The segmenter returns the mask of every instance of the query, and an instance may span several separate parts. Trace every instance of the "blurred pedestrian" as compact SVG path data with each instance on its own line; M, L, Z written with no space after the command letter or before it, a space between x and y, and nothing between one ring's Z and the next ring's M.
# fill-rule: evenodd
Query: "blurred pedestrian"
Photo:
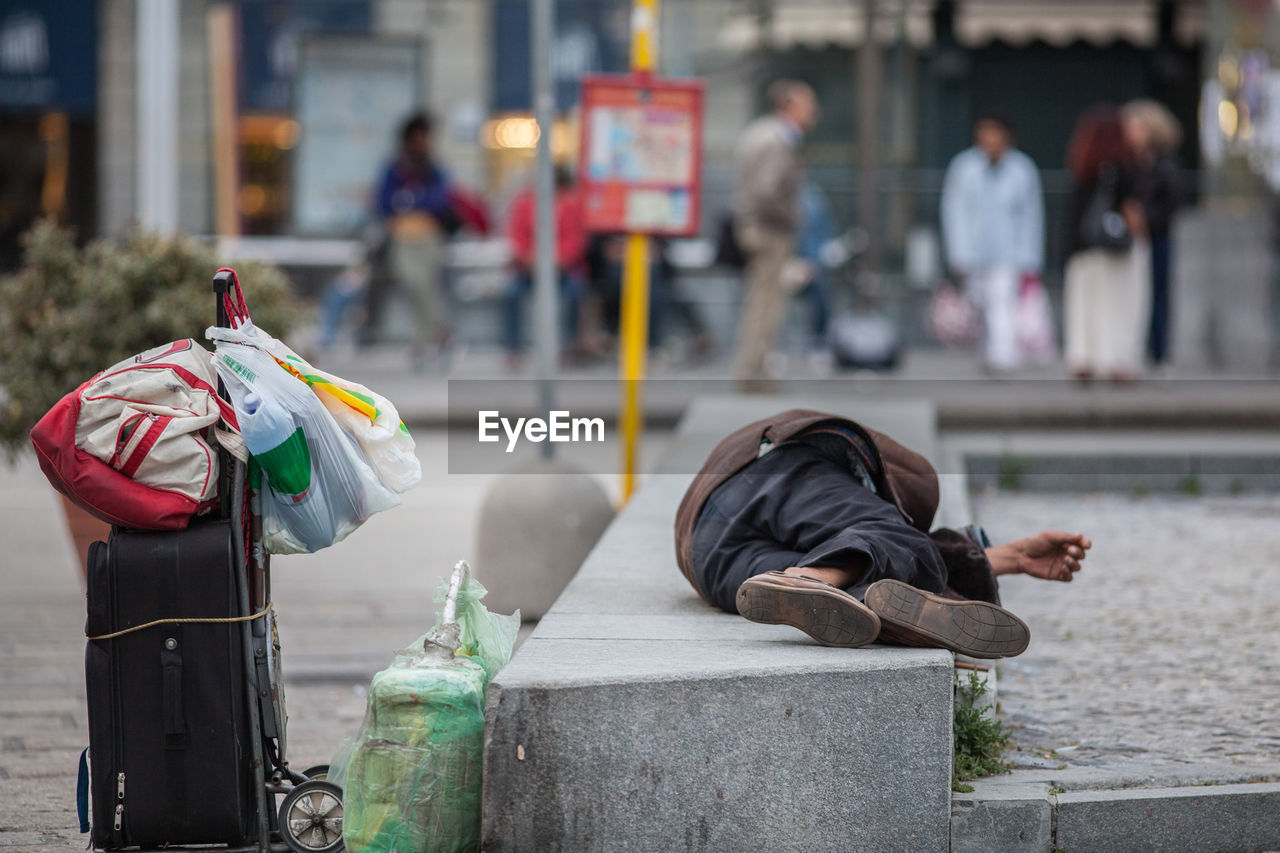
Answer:
M557 167L555 174L555 201L556 237L555 256L562 313L560 346L565 356L572 355L577 345L580 327L580 307L585 288L587 237L584 225L582 198L573 183L572 174L565 167ZM507 232L512 252L513 276L504 298L503 342L509 366L513 368L519 367L525 344L523 333L525 302L533 286L536 255L535 225L536 217L535 195L531 186L519 193L512 202L508 217Z
M819 117L819 105L811 86L794 80L778 80L769 87L768 98L772 111L747 125L738 142L734 159L733 225L735 238L746 258L746 285L735 365L736 378L745 390L760 390L768 381L765 365L787 311L790 295L805 284L804 264L794 259L795 241L799 224L799 192L804 179L797 149L806 133L814 127Z
M986 324L982 356L989 369L1012 370L1020 365L1017 324L1020 287L1024 279L1039 276L1043 262L1043 199L1038 169L1029 157L1015 148L1011 123L998 113L984 112L977 118L973 130L974 145L956 155L947 169L941 200L941 217L948 260L953 276L961 282L971 302L980 309Z
M414 367L421 368L430 349L446 351L451 339L449 302L442 278L445 245L447 238L462 225L453 205L448 177L434 160L431 148L432 120L426 113L418 113L405 120L400 133L400 147L396 157L385 169L376 193L376 212L386 225L386 267L390 280L401 287L410 300L417 328L411 350ZM385 288L370 288L367 325L373 330L379 322Z
M1147 346L1148 354L1153 364L1159 366L1167 361L1169 348L1171 229L1172 220L1181 202L1178 167L1174 156L1181 143L1182 131L1179 122L1166 107L1156 101L1144 99L1130 102L1122 108L1123 123L1132 161L1135 194L1141 204L1149 237L1151 260L1151 307Z
M1097 105L1086 112L1078 122L1068 146L1067 164L1075 183L1068 220L1068 257L1065 274L1066 359L1073 376L1082 382L1101 374L1115 381L1131 381L1139 376L1149 319L1150 293L1150 257L1145 220L1137 193L1120 111L1111 105Z

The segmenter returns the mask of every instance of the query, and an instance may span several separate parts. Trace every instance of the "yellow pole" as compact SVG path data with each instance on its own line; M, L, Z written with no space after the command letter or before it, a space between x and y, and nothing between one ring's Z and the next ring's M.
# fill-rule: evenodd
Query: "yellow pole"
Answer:
M649 236L642 234L630 234L627 238L623 270L621 315L620 320L620 377L623 387L620 421L623 450L622 500L624 505L634 492L639 443L643 428L641 383L644 377L646 363L649 320ZM632 17L631 66L632 72L652 72L656 67L658 11L659 0L633 0Z
M631 44L631 71L636 72L651 72L656 69L658 28L659 0L633 0Z
M623 381L623 391L621 425L623 444L623 503L629 499L635 489L635 474L638 458L638 445L643 428L641 384L645 372L649 316L649 237L641 234L631 234L626 237L621 312L621 377Z

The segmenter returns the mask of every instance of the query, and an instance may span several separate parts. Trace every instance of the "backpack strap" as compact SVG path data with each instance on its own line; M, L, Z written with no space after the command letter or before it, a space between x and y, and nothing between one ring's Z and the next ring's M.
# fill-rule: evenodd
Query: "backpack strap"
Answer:
M220 422L214 429L213 433L220 446L236 459L247 464L250 455L240 433L224 427Z

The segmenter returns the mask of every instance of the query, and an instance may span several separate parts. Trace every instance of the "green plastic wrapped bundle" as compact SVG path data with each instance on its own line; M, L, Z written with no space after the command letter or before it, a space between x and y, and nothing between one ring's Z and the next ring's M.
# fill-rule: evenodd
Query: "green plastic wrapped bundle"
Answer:
M330 779L344 788L344 842L351 853L397 853L474 851L479 843L485 687L511 656L520 616L501 616L489 613L479 602L486 592L460 561L448 586L443 584L435 599L446 604L434 631L398 653L392 665L372 678L364 721L358 736L333 759Z

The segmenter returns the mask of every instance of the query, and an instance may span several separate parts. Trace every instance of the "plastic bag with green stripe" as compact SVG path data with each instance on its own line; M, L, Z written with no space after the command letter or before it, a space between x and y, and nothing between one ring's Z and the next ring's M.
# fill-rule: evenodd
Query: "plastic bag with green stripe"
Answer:
M384 485L369 464L360 444L343 430L308 382L287 370L265 349L254 344L255 335L274 340L247 323L237 330L211 328L207 335L216 341L215 366L235 409L239 428L250 457L251 476L260 484L258 510L262 518L263 542L268 552L279 554L314 552L342 540L375 513L399 504L398 495Z
M366 387L316 368L281 341L247 323L238 329L210 329L207 334L218 339L253 346L267 353L286 371L305 382L342 428L357 441L366 461L386 487L401 494L421 482L421 470L413 439L391 400Z

